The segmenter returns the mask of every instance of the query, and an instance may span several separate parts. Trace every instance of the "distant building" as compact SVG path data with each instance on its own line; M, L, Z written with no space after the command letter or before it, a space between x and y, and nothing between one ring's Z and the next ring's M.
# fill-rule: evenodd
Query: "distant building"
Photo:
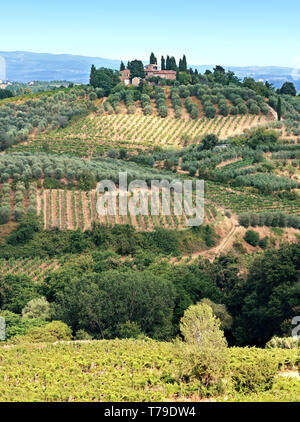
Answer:
M148 79L152 77L159 77L163 79L172 80L176 80L176 71L170 70L161 70L160 66L156 64L149 64L145 66L145 79ZM124 70L120 71L120 76L121 82L123 82L126 86L131 84L135 86L138 86L141 80L141 78L133 78L131 82L130 75L131 77L129 68Z
M121 76L120 78L122 82L126 85L129 85L130 83L130 71L129 69L125 69L125 70L120 71Z
M145 66L145 72L159 71L161 70L159 65L155 64L149 64Z
M151 71L147 72L146 80L152 77L159 77L163 79L172 80L176 80L176 71L170 70L162 70L158 71Z
M146 66L145 67L146 79L148 79L152 77L159 77L163 79L172 80L176 80L176 71L170 70L161 70L159 66L155 64L150 64Z

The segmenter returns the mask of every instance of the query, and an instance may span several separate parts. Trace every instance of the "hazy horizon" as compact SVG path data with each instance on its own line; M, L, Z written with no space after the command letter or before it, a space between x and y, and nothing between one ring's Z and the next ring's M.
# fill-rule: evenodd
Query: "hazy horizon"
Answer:
M122 60L126 64L127 60L141 59L142 61L149 62L149 57L143 58L134 56L124 59L125 58L108 57L100 54L95 56L92 56L84 54L68 53L69 52L59 53L54 53L47 51L41 51L19 50L9 50L1 49L0 53L19 53L40 54L60 56L68 56L81 57L102 59L121 62ZM229 67L244 68L273 68L271 67L278 68L282 68L293 69L293 66L274 65L272 64L265 65L261 65L250 63L243 65L235 64L235 65L216 62L214 63L190 63L187 56L188 65L193 66L214 66L218 64L227 68ZM181 55L175 57L177 61L183 56ZM157 55L158 61L160 62L160 56ZM150 57L150 55L152 51L148 53ZM166 58L166 54L162 54L165 56Z

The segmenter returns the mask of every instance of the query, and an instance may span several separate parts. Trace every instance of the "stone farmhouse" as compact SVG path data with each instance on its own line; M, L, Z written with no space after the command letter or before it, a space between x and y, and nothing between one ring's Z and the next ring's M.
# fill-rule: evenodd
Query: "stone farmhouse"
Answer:
M176 71L170 70L162 70L159 68L161 67L156 64L149 64L145 66L145 75L146 73L145 80L146 80L153 77L159 77L163 79L172 80L176 80ZM138 77L133 78L131 82L130 77L130 72L129 68L124 70L120 71L120 78L121 80L126 86L131 84L135 86L138 86L140 82L141 78L136 78Z
M120 71L121 76L120 77L121 81L126 85L129 85L130 83L130 71L129 69L125 69L125 70Z
M150 64L145 66L146 79L153 77L159 77L163 79L172 80L176 80L176 71L170 70L161 70L159 66L155 64Z

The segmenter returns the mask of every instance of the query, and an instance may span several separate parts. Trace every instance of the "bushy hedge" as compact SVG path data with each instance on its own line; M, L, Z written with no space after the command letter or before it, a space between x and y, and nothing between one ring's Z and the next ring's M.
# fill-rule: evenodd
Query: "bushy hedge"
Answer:
M96 181L109 179L117 183L119 179L119 171L127 171L129 182L136 179L140 179L149 181L154 178L160 180L164 179L173 180L172 175L161 174L158 169L150 169L145 172L145 168L137 164L130 161L119 160L113 155L114 158L101 158L91 161L61 156L42 154L18 153L13 153L0 156L0 182L6 182L11 178L18 181L27 181L33 179L39 180L43 177L47 178L60 180L65 178L69 181L76 181L93 179L95 185ZM8 191L3 206L10 205L10 199ZM153 160L150 156L149 158L153 165ZM113 150L109 153L112 154Z
M157 107L158 113L160 117L164 118L168 116L168 108L166 104L166 99L164 91L161 87L156 87L155 90L156 105Z
M290 227L300 229L300 217L292 215L288 215L281 212L265 212L261 213L245 213L241 214L238 218L240 224L246 228L250 226L254 227L258 226L281 227Z

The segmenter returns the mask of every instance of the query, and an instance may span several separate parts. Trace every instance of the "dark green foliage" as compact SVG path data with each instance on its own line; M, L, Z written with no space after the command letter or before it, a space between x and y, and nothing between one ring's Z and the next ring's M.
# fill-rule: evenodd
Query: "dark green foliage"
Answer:
M175 295L172 283L147 271L139 272L130 270L126 271L111 270L100 274L89 274L73 279L61 289L57 287L53 309L55 317L67 323L75 329L83 329L97 338L113 338L124 334L124 325L129 321L138 325L143 333L157 339L168 339L172 333L172 326L171 321Z
M292 227L298 229L300 228L300 217L292 215L287 215L281 212L265 212L263 213L254 214L252 213L244 213L239 216L239 222L242 226L246 227L253 226L253 227L258 226L281 227Z
M9 274L8 275L0 276L0 309L7 310L16 313L20 313L27 303L31 300L38 297L37 287L34 284L31 279L25 276Z
M13 97L13 93L10 90L6 89L0 89L0 100L2 99L9 98Z
M202 141L202 146L204 150L211 150L216 146L218 142L218 138L217 136L213 134L209 134L204 137Z
M94 66L91 71L90 84L95 88L101 88L105 94L105 96L108 96L111 92L111 91L120 81L118 72L110 69L105 68L101 68L96 70Z
M163 253L168 254L170 253L177 254L179 247L179 243L178 234L174 231L172 231L161 228L158 227L154 232L152 236L153 236L153 240L157 246Z
M284 94L294 96L296 96L297 92L295 87L293 83L291 82L285 82L279 90L278 90L280 94Z
M6 339L8 340L15 336L21 336L25 335L30 328L39 326L44 325L46 321L38 319L25 319L20 315L7 310L2 310L0 313L0 317L5 318L6 328Z
M258 244L260 248L265 249L267 248L268 244L268 239L269 238L265 237L261 239L260 239Z
M128 63L128 68L130 71L130 75L131 81L134 77L138 77L144 79L145 77L144 66L142 61L138 60L134 60Z
M282 116L282 104L281 97L278 97L277 105L276 109L277 113L278 121L280 121Z
M153 52L152 52L150 56L150 64L157 64L157 58L155 56Z
M248 230L245 234L244 238L246 242L253 246L257 246L259 241L259 233L254 231L255 230Z
M255 259L250 269L248 278L245 283L240 283L236 288L231 291L227 298L227 304L229 312L233 315L234 320L233 327L233 333L236 339L237 344L243 345L248 344L264 345L268 341L275 335L279 336L286 335L290 336L292 328L291 320L294 316L299 314L300 293L299 286L300 250L300 242L296 244L283 246L278 250L267 250L262 256ZM285 328L286 324L289 328L289 333Z
M272 144L277 142L279 137L279 135L277 132L263 129L257 129L251 133L247 143L250 147L255 149L256 148L261 145Z
M7 243L14 245L18 245L26 243L33 239L34 235L39 232L41 228L40 223L38 217L32 214L27 214L21 221L17 229L12 232L7 239Z
M0 207L0 225L5 224L9 221L11 214L11 209L9 205L5 205Z

